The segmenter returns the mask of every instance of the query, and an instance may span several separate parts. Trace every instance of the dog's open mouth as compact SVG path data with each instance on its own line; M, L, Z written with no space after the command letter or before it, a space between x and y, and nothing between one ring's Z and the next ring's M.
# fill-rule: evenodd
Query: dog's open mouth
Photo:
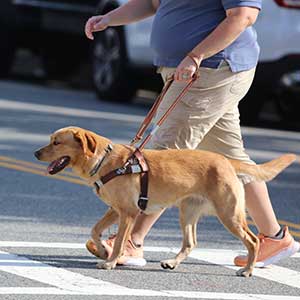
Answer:
M70 162L71 158L68 156L64 156L60 158L51 162L47 169L48 173L51 175L53 175L63 170Z

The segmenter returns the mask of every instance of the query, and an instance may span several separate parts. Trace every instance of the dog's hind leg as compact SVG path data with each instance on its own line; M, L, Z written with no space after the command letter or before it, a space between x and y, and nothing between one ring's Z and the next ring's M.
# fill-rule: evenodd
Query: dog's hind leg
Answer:
M180 251L175 258L161 261L162 268L167 269L173 269L177 267L190 253L197 243L197 223L200 216L199 209L198 207L195 207L195 203L196 199L186 199L182 201L179 208L181 229L183 233L183 238L182 247Z
M218 207L216 207L217 216L222 223L231 233L237 237L243 242L246 247L248 251L248 261L246 267L241 269L237 271L237 275L247 277L251 276L253 271L254 266L256 262L257 257L259 248L259 239L252 233L247 224L245 214L244 206L240 203L244 203L244 199L238 199L234 194L230 192L223 196L226 197L226 205Z

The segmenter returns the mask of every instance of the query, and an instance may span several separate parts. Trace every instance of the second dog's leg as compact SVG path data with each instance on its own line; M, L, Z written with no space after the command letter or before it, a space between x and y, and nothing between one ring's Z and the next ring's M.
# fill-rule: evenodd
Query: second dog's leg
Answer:
M180 251L174 259L170 259L161 261L161 266L165 269L173 269L179 265L190 253L197 243L197 238L196 234L197 228L197 224L199 217L199 208L195 207L192 202L194 200L185 200L181 203L180 208L180 222L183 234L183 240L182 247Z
M100 268L107 269L111 269L115 268L118 258L122 255L125 243L130 235L132 228L134 223L135 217L129 216L130 215L121 214L120 217L119 222L119 226L111 257L105 262L102 264L96 265Z

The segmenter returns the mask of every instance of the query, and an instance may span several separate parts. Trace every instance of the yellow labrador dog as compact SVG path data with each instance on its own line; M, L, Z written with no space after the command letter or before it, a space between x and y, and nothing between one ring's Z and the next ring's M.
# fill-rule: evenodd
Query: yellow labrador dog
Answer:
M229 231L243 242L248 251L248 265L237 272L238 275L247 277L251 275L256 261L259 245L259 240L248 228L245 216L245 204L244 189L236 174L248 174L261 181L269 181L296 159L295 154L285 154L276 159L261 165L252 165L229 159L215 153L197 150L173 150L144 150L143 154L149 167L149 186L148 193L149 199L145 214L149 214L174 205L178 207L180 212L180 222L183 234L182 248L175 258L167 260L161 262L162 267L173 269L185 259L197 243L196 232L196 226L199 218L206 214L216 215L220 221ZM35 156L42 161L51 162L48 168L49 174L55 174L67 167L71 167L75 173L92 184L100 178L114 169L122 167L135 149L126 145L114 144L113 149L109 154L104 155L108 145L113 143L108 139L87 130L76 127L67 127L59 130L52 134L49 144L35 152ZM100 267L107 269L115 268L118 258L122 253L125 241L129 238L135 219L140 212L137 202L140 194L140 174L128 174L114 178L98 190L98 195L110 208L92 230L92 237L99 252L105 257L104 249L101 245L101 233L107 228L119 220L118 231L112 255ZM101 166L91 178L90 172L101 159Z

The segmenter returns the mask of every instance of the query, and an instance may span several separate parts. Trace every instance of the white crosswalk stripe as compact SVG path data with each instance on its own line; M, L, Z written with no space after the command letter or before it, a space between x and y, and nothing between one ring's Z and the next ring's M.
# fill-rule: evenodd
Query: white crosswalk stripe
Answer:
M0 250L0 271L20 276L46 284L52 287L0 287L0 295L32 294L33 295L100 295L123 296L144 296L178 298L192 298L246 300L260 299L261 300L300 300L300 297L296 296L271 295L259 294L224 293L189 291L153 290L128 288L116 284L86 276L60 268L54 267L39 261L33 260L6 252ZM232 269L237 269L232 264L232 260L234 256L242 252L238 251L219 249L195 249L190 256L192 258L223 266ZM300 289L300 272L299 272L276 266L266 269L255 269L254 275L263 278L274 281ZM51 243L0 241L0 247L11 248L39 248L84 249L85 245L74 243ZM178 249L165 247L145 247L145 252L177 252ZM299 258L299 252L294 257Z

